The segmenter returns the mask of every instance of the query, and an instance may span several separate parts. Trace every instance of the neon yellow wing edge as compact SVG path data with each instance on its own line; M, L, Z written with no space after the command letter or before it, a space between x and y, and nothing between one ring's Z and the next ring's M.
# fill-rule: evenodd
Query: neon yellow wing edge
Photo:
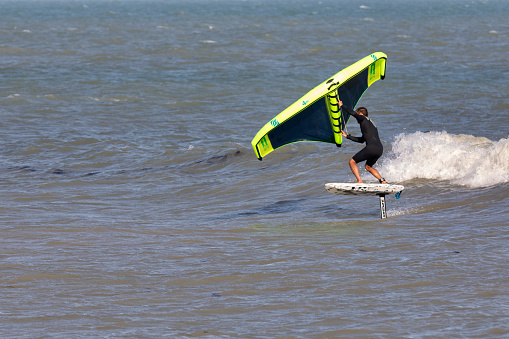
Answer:
M263 126L254 137L251 143L258 158L261 160L264 156L273 151L273 148L269 139L268 134L273 128L284 122L300 112L321 98L329 94L328 101L328 107L334 132L335 142L341 145L342 139L339 129L333 120L341 121L340 111L336 109L337 105L337 88L339 87L369 66L368 79L368 87L377 80L385 78L385 70L387 55L382 52L375 52L337 73L310 91L279 114Z

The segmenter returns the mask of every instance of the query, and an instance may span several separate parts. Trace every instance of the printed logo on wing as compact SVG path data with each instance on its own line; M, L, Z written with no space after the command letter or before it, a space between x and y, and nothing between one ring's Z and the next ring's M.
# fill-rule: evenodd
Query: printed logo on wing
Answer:
M376 75L376 71L375 64L371 64L369 67L369 74L372 75Z
M274 125L274 127L279 125L279 122L275 119L274 119L270 122L273 127Z
M268 144L266 139L267 137L268 136L264 136L261 140L260 142L263 148L267 147Z

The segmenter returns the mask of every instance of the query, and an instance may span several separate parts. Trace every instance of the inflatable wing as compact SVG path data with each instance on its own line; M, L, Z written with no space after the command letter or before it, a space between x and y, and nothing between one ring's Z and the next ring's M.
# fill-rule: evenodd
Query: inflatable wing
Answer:
M349 118L347 112L343 114L338 104L340 98L345 105L354 109L364 92L377 80L384 79L387 56L381 52L376 52L364 58L339 72L313 89L270 121L256 134L251 143L259 160L275 149L291 143L303 141L314 141L334 143L339 147L342 143L342 136L340 132L345 126Z

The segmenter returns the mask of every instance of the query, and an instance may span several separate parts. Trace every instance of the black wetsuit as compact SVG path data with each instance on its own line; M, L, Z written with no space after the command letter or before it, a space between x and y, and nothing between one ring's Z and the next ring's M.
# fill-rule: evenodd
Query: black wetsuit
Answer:
M340 107L356 119L360 125L362 136L358 137L348 135L347 138L353 141L361 143L366 142L366 146L360 151L352 157L356 163L366 161L366 165L372 167L381 156L383 152L383 147L379 137L376 125L366 116L358 114L348 107L344 105Z

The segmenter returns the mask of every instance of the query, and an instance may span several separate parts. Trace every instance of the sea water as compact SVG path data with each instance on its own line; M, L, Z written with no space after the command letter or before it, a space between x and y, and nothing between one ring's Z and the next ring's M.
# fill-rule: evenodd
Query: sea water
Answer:
M449 0L441 1L223 0L113 1L99 0L18 0L0 2L0 289L0 336L17 338L122 337L325 338L340 337L441 338L462 337L497 338L509 336L509 212L509 7L504 0ZM340 148L330 144L300 143L282 147L258 161L250 143L257 131L286 107L333 74L377 50L388 54L386 80L376 82L360 100L378 126L385 152L376 167L389 182L406 185L400 199L387 197L388 219L379 220L378 197L333 196L322 187L328 182L354 182L347 160L363 146L348 141ZM347 131L359 136L359 127L352 119ZM365 182L375 181L367 172L361 171Z

